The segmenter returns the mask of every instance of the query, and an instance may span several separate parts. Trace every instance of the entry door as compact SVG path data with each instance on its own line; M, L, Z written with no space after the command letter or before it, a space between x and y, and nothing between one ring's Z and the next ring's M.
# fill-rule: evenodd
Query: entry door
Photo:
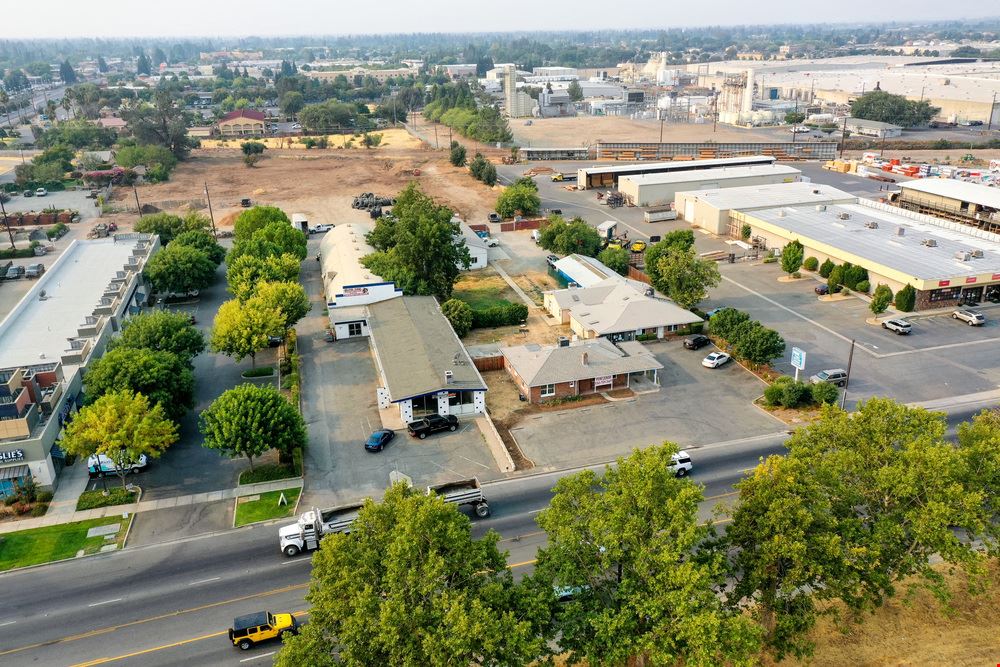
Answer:
M963 291L963 300L967 302L978 302L982 301L983 289L983 285L971 288L965 288Z
M694 201L689 199L685 203L684 215L684 219L688 222L693 222L694 214Z

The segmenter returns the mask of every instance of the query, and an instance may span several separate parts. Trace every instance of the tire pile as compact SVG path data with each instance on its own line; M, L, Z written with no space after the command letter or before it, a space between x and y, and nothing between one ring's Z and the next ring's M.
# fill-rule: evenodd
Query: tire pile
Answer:
M610 208L616 208L620 207L624 205L625 201L623 193L617 191L613 191L608 194L605 200L607 204Z

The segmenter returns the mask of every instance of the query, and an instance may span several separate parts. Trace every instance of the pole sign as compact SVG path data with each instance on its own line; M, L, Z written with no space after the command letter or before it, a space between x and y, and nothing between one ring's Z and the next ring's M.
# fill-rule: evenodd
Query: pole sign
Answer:
M806 352L799 348L793 346L791 356L791 365L798 370L804 370L806 361Z

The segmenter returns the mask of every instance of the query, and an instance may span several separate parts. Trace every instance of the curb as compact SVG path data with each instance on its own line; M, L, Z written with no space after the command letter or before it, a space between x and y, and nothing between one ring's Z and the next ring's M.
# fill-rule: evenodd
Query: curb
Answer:
M137 515L137 511L134 508L129 514L129 524L126 530L126 533L122 541L122 550L126 548L131 529L134 523L135 516ZM136 508L141 500L143 493L142 487L137 486L135 487L138 491L137 497L133 507Z

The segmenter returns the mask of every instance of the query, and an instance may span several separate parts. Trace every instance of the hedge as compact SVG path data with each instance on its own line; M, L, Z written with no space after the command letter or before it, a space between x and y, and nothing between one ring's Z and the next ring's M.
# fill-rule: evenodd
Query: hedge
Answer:
M519 303L509 303L481 309L473 309L472 328L490 328L502 326L519 324L527 319L528 309L526 305Z

